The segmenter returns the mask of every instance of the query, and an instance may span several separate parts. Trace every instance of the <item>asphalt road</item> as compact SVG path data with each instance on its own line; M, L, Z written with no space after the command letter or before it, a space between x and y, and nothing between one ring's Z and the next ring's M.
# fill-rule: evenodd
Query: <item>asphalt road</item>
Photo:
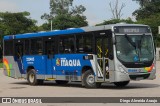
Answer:
M82 87L80 83L71 83L61 86L54 83L56 82L50 82L48 81L43 84L45 85L35 86L29 86L26 80L16 79L10 78L3 75L3 71L1 68L0 73L0 97L160 97L160 61L158 61L157 64L157 78L154 80L153 80L131 81L129 85L124 88L118 88L112 84L103 84L101 88L95 89L87 89L83 87ZM96 104L91 103L89 104L82 103L84 104L71 104L65 103L61 104L55 103L57 104L37 104L37 106L44 106L42 105L49 106L56 106L60 105L67 106L73 105L74 106L81 106L90 105L95 106L104 105L102 106L111 105L120 106L129 105L127 104L107 104L109 103ZM136 106L139 105L146 105L144 106L157 105L157 106L160 104L136 104ZM0 106L5 106L3 105L9 106L9 104L0 104ZM135 106L135 104L128 104L131 105ZM28 104L24 104L24 105L28 105L29 106ZM15 106L17 106L17 104L16 103ZM19 105L21 106L21 104L18 104ZM13 106L13 105L14 104L10 105Z

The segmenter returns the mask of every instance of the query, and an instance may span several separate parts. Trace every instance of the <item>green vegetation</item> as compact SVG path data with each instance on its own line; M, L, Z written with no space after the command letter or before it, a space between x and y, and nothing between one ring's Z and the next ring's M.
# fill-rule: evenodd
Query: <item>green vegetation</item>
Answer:
M88 25L88 22L86 20L86 16L83 15L83 13L86 9L85 7L81 5L77 6L73 6L73 0L50 0L50 14L46 14L45 12L45 14L41 16L41 18L47 20L48 22L49 23L45 23L41 26L46 30L50 30L50 26L51 25L50 23L52 19L53 26L52 24L54 30L55 29L65 29L74 27L74 28L86 26Z
M6 13L0 12L0 26L1 34L0 32L1 37L3 35L11 35L16 34L27 33L37 31L38 28L37 27L35 23L36 23L36 21L27 17L31 16L30 15L30 13L28 12L22 12L16 13L4 12Z
M38 27L36 25L36 21L27 17L31 16L30 15L30 13L28 12L11 13L9 13L11 12L0 12L0 60L2 57L2 39L4 35L11 35L25 33L34 32L38 30Z
M150 26L152 30L154 37L156 41L156 45L160 47L160 35L158 33L158 26L160 26L160 0L137 0L141 7L133 12L133 15L136 17L137 23L141 24L145 24Z
M101 25L114 24L124 22L130 24L136 23L134 22L129 18L127 19L113 19L104 21L103 23L97 24L97 26Z
M0 63L0 68L3 68L3 63Z

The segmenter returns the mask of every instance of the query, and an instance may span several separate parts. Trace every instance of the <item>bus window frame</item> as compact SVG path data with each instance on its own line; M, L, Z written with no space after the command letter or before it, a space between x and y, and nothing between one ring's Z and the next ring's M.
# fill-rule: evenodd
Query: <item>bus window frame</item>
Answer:
M44 49L43 47L43 54L45 55L49 55L47 56L52 55L53 55L53 56L58 53L57 50L57 46L56 41L57 43L57 37L53 36L46 36L48 37L43 37L43 45ZM46 48L47 50L46 45L47 47L46 42L52 42L52 40L54 44L53 48L54 46L54 50L53 54L48 54L48 52L46 52Z
M33 38L30 38L30 55L43 55L44 54L44 50L42 49L44 49L43 44L43 37L37 37ZM41 39L41 47L42 45L41 50L42 50L41 53L37 53L39 52L35 53L31 53L32 47L32 40L36 40L37 41L39 39ZM37 48L36 50L38 50Z
M57 41L56 39L57 43L56 44L58 48L57 51L58 49L58 54L75 54L76 52L76 42L75 41L76 37L75 36L77 35L73 34L69 34L71 35L61 35L57 36ZM60 41L61 39L65 39L72 38L73 36L73 44L74 48L73 52L60 52Z
M24 54L25 56L24 51L24 41L26 40L22 39L15 39L12 41L14 41L13 45L14 49L13 50L14 54L12 55L17 56L16 51L16 45L18 44L22 44L23 49L21 58Z
M31 44L31 39L24 39L24 55L32 55L30 54ZM29 49L29 53L27 53L25 52L26 46L26 40L30 41L29 42L29 46L28 44L29 48L27 49Z
M75 40L76 44L75 48L77 48L75 50L77 51L74 53L79 54L94 54L95 50L94 44L95 44L94 38L95 38L92 30L91 32L87 32L75 34L76 38ZM84 52L78 52L78 48L77 50L78 45L78 41L77 41L79 36L83 36L83 37L87 35L89 35L89 34L93 37L91 39L92 43L91 41L91 47L92 51L90 52L82 51ZM84 41L84 37L83 40L83 50L84 48L84 44L85 46Z
M14 54L14 40L4 40L3 49L4 47L3 54L5 56L13 56ZM9 47L6 47L6 43L9 42L13 43L11 45L13 46L11 48ZM13 50L9 53L5 51L9 51L6 49L10 49L9 48L11 49L9 50Z
M113 45L114 47L113 40L113 35L111 30L98 30L100 31L95 31L93 32L94 38L94 54L97 55L96 46L96 37L101 36L107 36L108 42L108 49L109 53L108 51L109 55L108 53L108 58L112 60L114 59L114 49ZM97 34L101 33L105 33L105 35L98 35L95 33L99 33Z

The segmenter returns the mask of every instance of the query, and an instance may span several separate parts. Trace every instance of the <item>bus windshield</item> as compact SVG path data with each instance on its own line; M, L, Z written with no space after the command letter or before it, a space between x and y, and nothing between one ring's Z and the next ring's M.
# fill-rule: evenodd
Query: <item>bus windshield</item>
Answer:
M154 51L152 39L151 35L117 35L116 38L116 49L117 57L120 61L127 62L145 62L152 61L154 58Z

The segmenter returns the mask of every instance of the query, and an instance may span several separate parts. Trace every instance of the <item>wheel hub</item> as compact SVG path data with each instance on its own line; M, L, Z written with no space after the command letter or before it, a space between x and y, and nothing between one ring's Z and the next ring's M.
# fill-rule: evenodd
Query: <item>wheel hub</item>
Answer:
M29 79L32 84L34 81L34 74L30 74Z
M92 75L89 75L87 79L87 83L90 85L93 85L95 81L94 80L94 75L90 74Z

